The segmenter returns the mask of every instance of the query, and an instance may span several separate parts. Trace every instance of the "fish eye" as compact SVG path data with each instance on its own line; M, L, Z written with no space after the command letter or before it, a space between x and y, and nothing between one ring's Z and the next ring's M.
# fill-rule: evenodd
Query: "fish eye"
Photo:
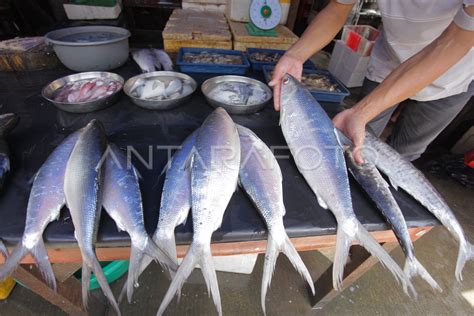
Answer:
M282 79L282 83L285 85L288 84L290 79L289 78L288 76L285 76L283 80Z

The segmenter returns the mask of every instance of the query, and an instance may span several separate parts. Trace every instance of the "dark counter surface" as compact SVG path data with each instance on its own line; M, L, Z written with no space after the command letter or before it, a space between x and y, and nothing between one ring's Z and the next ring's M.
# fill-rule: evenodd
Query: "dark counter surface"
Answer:
M55 70L24 73L0 73L0 114L13 112L20 116L20 123L8 138L11 152L12 172L0 197L0 238L10 245L19 241L23 232L29 193L33 176L55 147L70 133L85 125L94 117L104 124L110 141L122 147L133 146L143 160L134 155L133 162L140 174L146 226L148 233L153 233L157 223L159 204L164 178L159 176L167 161L168 151L162 147L173 145L179 146L186 137L199 126L213 109L206 102L199 88L188 103L175 109L166 111L151 111L136 107L123 92L117 103L106 109L96 112L84 114L74 114L61 111L41 97L41 89L51 81L73 73L65 68ZM246 116L232 115L234 121L251 129L268 145L274 147L283 175L284 200L286 207L285 226L290 237L299 237L332 234L336 233L336 223L332 214L318 205L316 198L297 169L293 160L289 155L278 121L279 115L273 109L272 104L268 104L261 112ZM266 235L264 223L244 192L239 189L233 196L225 213L222 225L213 235L213 242L226 242L264 239ZM351 178L351 188L355 213L368 230L385 230L389 228L371 201ZM436 221L432 215L406 193L393 190L394 195L401 208L410 227L437 225ZM73 225L68 210L64 208L59 219L48 226L44 234L45 241L52 244L65 246L75 242ZM117 246L130 244L127 233L118 231L115 224L103 211L98 236L98 246ZM185 225L176 228L176 239L179 244L190 243L192 235L192 225L190 216ZM127 79L139 73L139 69L132 61L125 66L113 71ZM329 115L333 115L340 109L336 103L322 103ZM200 84L206 79L216 75L190 74ZM249 75L263 81L262 74L253 74Z

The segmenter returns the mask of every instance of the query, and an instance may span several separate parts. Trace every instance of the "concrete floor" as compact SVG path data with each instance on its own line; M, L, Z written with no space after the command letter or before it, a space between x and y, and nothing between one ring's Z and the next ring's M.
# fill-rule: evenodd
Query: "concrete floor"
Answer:
M378 264L351 287L340 294L337 298L320 310L312 310L310 303L310 294L304 282L297 274L284 256L279 256L271 287L267 296L267 315L274 315L422 315L432 314L441 315L474 315L474 261L468 262L464 270L464 280L461 284L454 280L454 266L457 253L457 244L444 228L438 226L415 243L417 257L432 275L443 289L443 293L434 293L423 281L416 279L414 284L419 294L418 300L414 300L407 297L389 272ZM260 286L264 256L259 256L253 274L247 275L218 272L218 278L224 315L254 315L262 314L260 306ZM140 280L140 287L136 290L132 304L122 302L121 307L123 315L155 315L162 298L169 285L169 280L157 265L152 265L145 271ZM215 309L208 295L200 271L195 270L183 288L180 303L175 299L167 309L167 315L216 315ZM472 191L464 188L453 181L430 177L434 185L440 190L454 210L469 239L474 243L474 195ZM63 315L62 311L44 301L26 289L17 286L7 301L0 301L0 315ZM315 280L330 265L330 261L322 254L315 251L300 253ZM89 307L92 315L114 314L100 301L105 302L101 291L94 291L93 295L99 299ZM403 260L402 250L398 248L391 253L400 264ZM117 296L124 281L123 278L112 285L114 292Z

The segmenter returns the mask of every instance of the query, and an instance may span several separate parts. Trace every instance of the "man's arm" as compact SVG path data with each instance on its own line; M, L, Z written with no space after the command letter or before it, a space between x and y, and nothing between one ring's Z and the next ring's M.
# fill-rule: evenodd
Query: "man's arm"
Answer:
M335 125L345 133L354 143L356 148L360 149L363 144L365 135L365 125L383 111L404 100L414 95L434 81L467 54L474 45L474 32L459 27L456 23L452 22L440 36L418 53L403 63L396 69L375 89L352 108L342 112L335 117L333 121ZM363 162L360 152L356 150L354 157L359 164ZM465 8L466 13L470 16L474 16L474 6Z
M327 45L337 34L344 24L353 6L353 4L343 4L332 0L314 19L298 41L291 47L279 61L276 66L273 73L272 80L269 85L273 87L273 96L275 109L278 111L280 107L280 86L281 80L286 73L290 74L299 80L301 79L303 63L315 53ZM350 3L351 0L346 1Z

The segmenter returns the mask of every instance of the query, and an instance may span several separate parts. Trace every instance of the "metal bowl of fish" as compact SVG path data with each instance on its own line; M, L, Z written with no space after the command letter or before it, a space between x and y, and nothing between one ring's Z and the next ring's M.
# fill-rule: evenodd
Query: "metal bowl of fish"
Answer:
M272 92L268 86L257 80L247 77L231 75L225 75L212 78L207 80L202 84L201 89L208 102L214 107L224 107L229 113L236 114L247 114L254 113L262 109L265 105L272 97Z
M99 110L107 107L113 104L117 99L124 84L124 79L120 76L116 74L108 72L83 72L58 79L48 84L42 91L42 96L63 111L77 113L85 113Z
M188 75L182 73L170 71L156 71L138 75L127 80L124 86L124 93L131 98L132 102L141 107L152 110L164 110L171 109L178 106L188 100L197 87L196 81Z

